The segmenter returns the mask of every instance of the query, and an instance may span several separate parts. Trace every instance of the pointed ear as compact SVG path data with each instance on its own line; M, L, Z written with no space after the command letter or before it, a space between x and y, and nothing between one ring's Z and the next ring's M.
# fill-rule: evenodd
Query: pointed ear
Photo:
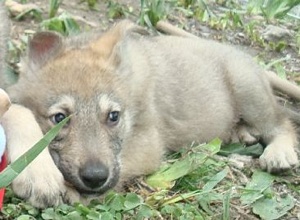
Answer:
M101 57L105 59L109 59L111 55L112 55L116 45L127 37L133 34L142 35L149 35L149 32L145 29L143 27L139 26L128 20L123 20L117 24L104 34L97 40L93 42L90 43L90 48L94 51L100 54Z
M36 34L35 34L31 40L30 39L29 46L28 57L30 61L32 61L37 64L42 65L50 58L58 53L62 50L62 38L59 34L52 32L40 32Z

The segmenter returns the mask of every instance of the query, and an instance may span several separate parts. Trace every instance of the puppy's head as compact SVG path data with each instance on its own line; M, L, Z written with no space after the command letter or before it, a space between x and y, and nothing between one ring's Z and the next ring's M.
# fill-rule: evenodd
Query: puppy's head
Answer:
M66 181L81 193L91 194L102 193L116 185L120 174L120 155L123 140L130 134L131 120L132 114L129 107L129 99L130 93L126 86L126 82L122 81L119 75L118 67L120 60L116 52L118 43L126 34L130 30L135 28L129 21L118 25L100 38L97 33L87 38L83 37L73 40L65 40L60 35L50 32L37 33L30 42L28 56L23 62L19 82L10 89L10 94L15 101L31 109L44 133L71 114L69 122L50 145L49 149L55 163L62 173Z

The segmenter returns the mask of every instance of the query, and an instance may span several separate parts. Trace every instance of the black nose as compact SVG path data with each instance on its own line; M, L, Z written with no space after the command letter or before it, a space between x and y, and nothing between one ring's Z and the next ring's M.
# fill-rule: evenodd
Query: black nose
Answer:
M108 168L101 163L99 162L88 162L79 170L79 174L82 181L86 186L93 189L96 188L100 187L103 185L104 185L108 178L109 173Z

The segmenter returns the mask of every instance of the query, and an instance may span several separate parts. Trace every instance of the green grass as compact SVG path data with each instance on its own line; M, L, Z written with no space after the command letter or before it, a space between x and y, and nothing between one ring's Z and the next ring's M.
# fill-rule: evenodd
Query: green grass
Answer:
M78 34L80 32L80 28L76 21L67 13L62 13L62 14L56 17L53 17L49 19L45 20L42 21L41 24L42 29L50 30L51 31L55 31L67 36L70 35Z
M59 0L50 0L49 13L49 18L51 18L55 17L55 14L56 16L58 10L61 3L61 1Z
M98 201L93 201L87 206L82 204L66 205L40 210L15 197L9 187L6 196L4 208L0 214L0 219L16 219L20 220L35 219L161 219L232 219L238 216L242 219L258 218L271 219L285 219L293 217L300 212L294 201L300 198L299 177L299 170L293 170L285 176L273 176L259 170L258 166L241 162L223 157L235 153L251 155L256 157L260 155L262 150L261 146L254 146L246 148L240 144L232 145L220 150L220 143L217 139L210 143L201 145L196 145L189 149L183 150L173 155L169 155L166 161L157 172L149 176L139 178L129 185L127 191L123 193L110 192L102 199ZM283 78L298 76L293 73L293 59L284 54L293 54L296 58L300 53L300 21L287 15L290 10L300 2L296 0L276 0L272 1L252 0L247 4L242 6L236 1L204 0L142 0L134 6L123 4L118 1L108 0L101 5L100 1L93 0L77 6L81 10L98 15L99 9L104 6L107 19L110 20L129 17L141 24L152 28L160 19L170 19L179 26L189 29L189 22L203 25L210 30L208 37L218 40L243 45L258 51L256 58L267 69L273 69ZM65 35L77 34L82 26L68 9L68 5L65 6L66 11L59 13L60 1L49 0L49 11L40 10L23 12L15 17L20 20L28 19L39 23L37 29L57 31ZM268 24L292 27L295 32L289 41L284 40L273 42L268 42L263 38L261 33ZM8 59L13 66L19 62L20 53L24 50L27 40L35 30L26 30L17 41L10 41ZM237 35L242 36L242 42L238 41ZM7 185L1 177L0 184ZM198 32L192 29L196 33L203 34L202 29Z
M12 163L7 166L7 168L0 172L0 188L7 187L35 158L47 147L56 136L59 132L62 127L66 124L69 119L70 118L67 118L54 127L48 132L47 132L43 138L30 149L16 160Z

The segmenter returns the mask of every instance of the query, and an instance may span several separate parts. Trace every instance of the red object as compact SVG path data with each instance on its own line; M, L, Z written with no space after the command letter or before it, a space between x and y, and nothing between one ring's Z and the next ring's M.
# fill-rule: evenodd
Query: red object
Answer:
M6 155L4 154L1 159L0 168L0 172L6 168L7 164L7 162ZM3 189L0 189L0 209L2 209L3 203L5 192L5 188L1 188Z

